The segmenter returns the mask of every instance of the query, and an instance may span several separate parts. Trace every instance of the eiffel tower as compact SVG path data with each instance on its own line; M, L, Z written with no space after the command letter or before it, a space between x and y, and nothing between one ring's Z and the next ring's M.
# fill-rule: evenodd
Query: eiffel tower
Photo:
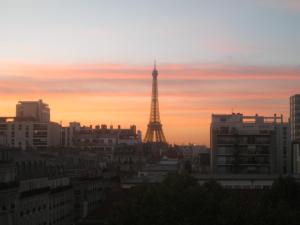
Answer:
M154 68L152 72L153 79L152 84L152 95L151 104L150 121L149 121L147 130L146 135L144 139L144 142L149 143L167 143L167 142L162 129L162 125L160 121L159 107L158 98L158 81L157 83L158 72L156 68L156 63L154 63Z

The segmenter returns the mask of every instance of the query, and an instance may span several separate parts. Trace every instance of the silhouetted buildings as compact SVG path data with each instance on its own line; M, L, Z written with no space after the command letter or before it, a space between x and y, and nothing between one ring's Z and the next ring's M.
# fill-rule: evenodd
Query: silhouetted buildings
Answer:
M281 175L300 174L300 94L290 97L290 122L283 122L283 115L267 117L257 115L251 116L245 116L239 113L225 114L213 114L211 124L211 149L198 145L180 145L168 146L165 142L161 127L158 108L157 81L157 70L153 69L153 83L152 108L146 143L142 143L142 136L140 131L133 125L127 128L108 126L104 124L93 126L83 126L78 122L72 122L66 127L50 121L50 111L49 106L41 101L20 101L16 107L16 117L0 117L0 147L27 150L20 158L24 158L28 152L29 159L19 161L16 157L13 163L3 154L0 170L6 174L0 178L1 185L4 189L0 194L11 209L2 215L2 219L8 224L26 224L31 220L37 221L37 225L46 222L50 224L64 224L71 220L79 220L97 207L103 199L103 190L109 186L101 171L105 166L109 166L112 173L123 181L126 176L124 186L130 187L137 184L161 182L167 174L182 173L187 173L197 178L200 183L212 178L216 179L225 186L233 188L259 188L270 187L275 177ZM30 150L34 150L44 157L43 161L31 156ZM37 204L30 208L31 200L31 196L37 200ZM71 209L73 215L68 219L68 213ZM57 162L51 165L53 156ZM43 211L44 201L48 208ZM60 211L64 211L63 215L57 216ZM31 190L26 186L30 182ZM57 163L63 166L57 168ZM24 199L19 196L29 196ZM50 160L50 164L43 163ZM69 203L56 203L61 201ZM19 211L13 210L15 206ZM32 195L27 193L38 193Z
M242 114L233 114L227 115L212 115L211 132L211 152L212 172L219 174L233 174L237 173L242 174L291 174L292 160L290 145L289 124L284 122L282 116L266 117L256 115L254 116L245 116Z
M16 106L16 117L0 117L0 146L4 146L12 148L18 148L24 150L36 149L37 150L43 150L55 147L72 148L76 148L82 150L95 150L103 153L103 157L112 158L113 151L116 146L121 144L130 145L140 144L142 141L141 132L137 130L135 125L133 125L128 129L121 128L121 126L114 128L111 126L104 125L92 127L82 126L78 122L73 122L67 127L61 127L60 124L50 121L50 110L48 105L39 100L40 101L20 101Z

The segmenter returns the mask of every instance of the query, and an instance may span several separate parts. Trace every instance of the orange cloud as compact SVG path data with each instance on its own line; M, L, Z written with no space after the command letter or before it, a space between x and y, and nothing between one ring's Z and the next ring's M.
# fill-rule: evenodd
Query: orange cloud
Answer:
M151 81L151 74L152 66L116 65L112 64L108 65L97 64L91 65L40 65L12 62L0 62L0 116L14 115L16 101L42 99L50 105L52 120L66 124L71 121L80 121L84 124L99 124L103 123L127 126L135 123L144 133L148 122L150 107ZM299 92L300 78L300 68L284 67L265 67L204 64L198 65L159 65L159 88L161 117L168 140L172 143L186 143L191 142L203 144L209 144L209 128L211 113L231 113L231 111L253 114L257 113L267 115L283 113L287 120L288 112L288 99L290 95Z

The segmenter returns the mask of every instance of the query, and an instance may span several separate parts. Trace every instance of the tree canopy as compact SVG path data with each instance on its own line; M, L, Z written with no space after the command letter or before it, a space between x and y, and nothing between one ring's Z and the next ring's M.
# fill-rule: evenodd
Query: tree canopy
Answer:
M112 213L107 219L106 223L113 225L196 225L269 225L299 224L300 218L300 188L298 183L292 178L280 178L276 180L270 190L238 190L226 189L213 180L200 186L193 178L186 175L168 176L161 184L146 185L138 186L130 190L127 198L118 202L114 205Z

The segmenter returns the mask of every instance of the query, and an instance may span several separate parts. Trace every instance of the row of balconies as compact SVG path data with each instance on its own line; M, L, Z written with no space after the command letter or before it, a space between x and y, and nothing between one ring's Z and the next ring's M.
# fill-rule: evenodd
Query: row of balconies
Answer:
M263 156L255 156L257 157L250 156L252 157L246 156L234 157L230 156L224 157L221 156L216 158L217 163L232 164L269 164L270 162L270 161L269 157Z

